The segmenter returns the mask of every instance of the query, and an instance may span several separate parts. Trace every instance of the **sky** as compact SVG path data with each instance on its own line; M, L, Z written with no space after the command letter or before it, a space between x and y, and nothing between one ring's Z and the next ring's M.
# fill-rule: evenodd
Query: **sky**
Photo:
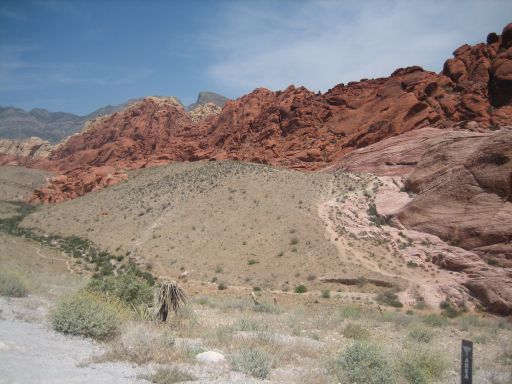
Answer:
M248 0L190 0L186 1L140 0L0 0L0 106L16 106L29 110L36 107L85 115L102 106L119 104L129 99L150 95L178 96L185 105L194 102L199 91L207 90L235 98L262 86L276 91L292 84L323 92L339 83L390 75L396 68L417 64L428 70L440 72L444 63L461 44L483 42L489 32L501 33L502 28L512 20L512 0L412 1L398 0L380 1L278 0L270 1Z

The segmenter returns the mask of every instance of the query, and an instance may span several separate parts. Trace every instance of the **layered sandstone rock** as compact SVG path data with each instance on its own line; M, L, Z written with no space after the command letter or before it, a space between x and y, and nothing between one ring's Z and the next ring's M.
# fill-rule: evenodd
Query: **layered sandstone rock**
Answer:
M481 304L488 311L502 315L512 315L512 205L511 201L512 175L512 130L504 129L494 132L478 132L443 130L432 128L423 128L356 150L344 157L337 166L353 172L368 172L383 176L401 176L410 195L400 192L400 199L380 190L375 201L379 214L386 216L391 223L397 227L411 229L436 235L448 243L463 248L458 252L444 252L432 250L433 262L445 269L464 273L461 283Z
M42 165L63 172L74 170L73 177L81 178L78 168L88 173L93 167L108 165L122 169L144 167L163 162L207 159L216 160L230 159L263 163L306 170L316 170L335 164L343 157L355 149L366 147L387 138L425 127L445 128L460 128L476 132L512 123L512 108L507 80L511 61L509 55L509 25L503 32L503 38L495 34L488 38L488 42L473 46L465 45L454 51L454 58L447 61L442 74L425 71L418 66L396 70L390 77L338 85L324 94L311 92L303 87L290 86L286 90L274 92L261 88L234 101L228 101L218 116L210 115L203 119L188 115L181 104L172 99L160 98L147 98L120 112L91 121L85 131L73 136L54 151L50 157L50 164ZM60 193L58 187L50 193Z
M35 137L30 137L32 138L20 141L4 139L0 139L0 165L10 164L17 165L19 160L23 162L28 159L33 160L39 158L47 158L52 149L52 145L48 141Z
M492 255L504 266L512 267L512 130L504 130L482 136L467 136L455 141L441 143L434 145L425 153L413 172L406 180L406 189L418 195L397 216L401 223L410 228L437 235L451 244L483 254Z

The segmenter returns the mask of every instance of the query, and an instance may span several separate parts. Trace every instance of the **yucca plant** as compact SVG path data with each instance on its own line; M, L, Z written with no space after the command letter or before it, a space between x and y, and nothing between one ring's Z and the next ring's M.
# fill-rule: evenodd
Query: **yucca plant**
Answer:
M160 320L165 322L167 318L169 310L172 309L176 314L181 305L186 303L187 298L183 290L179 287L177 283L173 281L166 281L161 284L158 296L157 305L158 311L157 315Z

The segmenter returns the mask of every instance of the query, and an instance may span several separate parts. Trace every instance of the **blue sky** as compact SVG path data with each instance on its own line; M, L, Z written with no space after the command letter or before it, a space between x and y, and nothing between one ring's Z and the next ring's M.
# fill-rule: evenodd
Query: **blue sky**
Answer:
M512 2L496 0L432 1L342 1L258 0L238 1L190 0L186 1L100 0L77 1L45 0L0 0L0 106L13 105L28 109L39 106L50 110L85 114L105 105L122 103L128 99L148 95L172 95L180 97L185 104L193 102L200 90L210 90L234 98L261 86L275 90L284 88L290 84L303 85L314 91L324 91L341 82L388 75L397 67L417 64L439 73L445 59L450 57L453 50L465 42L474 43L484 41L488 32L499 32L512 18Z

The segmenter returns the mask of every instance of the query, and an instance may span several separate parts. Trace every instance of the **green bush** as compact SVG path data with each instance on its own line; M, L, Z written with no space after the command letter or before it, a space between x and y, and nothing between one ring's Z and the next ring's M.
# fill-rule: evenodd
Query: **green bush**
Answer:
M121 324L122 309L119 303L108 299L102 295L86 291L80 291L60 300L51 315L51 321L54 329L59 332L66 334L78 335L100 339L108 338L116 334Z
M271 370L272 366L272 358L267 352L259 348L247 348L239 351L235 354L230 359L233 370L240 371L253 376L254 377L263 379L267 377Z
M331 296L330 290L326 289L327 290L323 290L321 295L323 299L324 298L329 299Z
M410 330L408 335L412 340L423 343L428 343L433 340L434 334L430 329L429 329L423 326L424 327L416 327Z
M307 292L307 287L305 285L301 284L301 285L296 286L294 290L295 293L299 293L299 294Z
M218 285L218 290L226 290L228 287L226 283L222 282L221 281Z
M142 304L152 305L153 299L153 293L151 287L144 281L138 278L133 273L128 273L115 276L110 275L91 279L87 287L89 291L99 292L119 298L124 303L136 306Z
M341 381L345 383L385 384L395 384L394 373L390 364L382 351L378 346L364 342L356 342L344 350L334 361L332 365L332 373Z
M452 304L448 301L442 301L439 306L442 310L442 314L447 317L452 318L459 316L461 312L452 306Z
M342 333L344 337L353 339L358 340L365 340L369 338L370 336L370 332L365 328L358 324L354 323L348 323L343 330Z
M439 353L430 351L414 351L402 358L400 366L402 374L409 384L427 384L440 378L446 368L445 360Z
M386 291L388 292L381 293L377 295L376 300L377 302L394 307L399 308L403 307L403 305L399 300L397 295L392 291Z
M0 296L17 297L23 297L27 295L28 291L23 282L16 276L12 274L2 271L0 271Z

